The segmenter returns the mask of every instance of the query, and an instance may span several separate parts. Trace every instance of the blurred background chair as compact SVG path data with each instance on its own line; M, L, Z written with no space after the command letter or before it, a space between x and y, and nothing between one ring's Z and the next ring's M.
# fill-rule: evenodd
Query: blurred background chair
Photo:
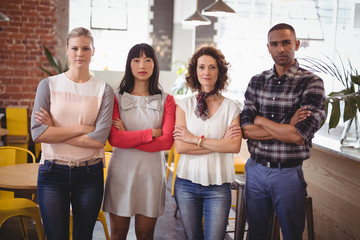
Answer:
M9 191L0 191L0 227L8 218L19 216L21 228L24 239L28 239L28 232L27 217L33 218L36 223L39 239L44 239L44 233L39 210L38 205L32 201L28 199L20 198L14 198L14 193ZM29 155L31 160L35 164L35 158L34 154L30 151L26 149L18 147L8 146L0 147L0 166L13 165L18 163L29 162L27 161ZM34 200L34 194L31 199Z
M18 147L8 146L2 146L4 147L0 147L0 166L13 165L19 163L27 163L28 161L28 156L29 156L32 162L35 163L35 158L34 154L30 151L26 149ZM14 198L14 193L9 191L0 191L0 199L5 199Z
M4 199L0 200L0 229L4 222L8 219L12 217L20 217L21 226L23 238L27 240L29 239L28 233L27 222L26 216L35 220L38 235L38 239L45 240L45 236L43 227L39 208L37 204L30 200L22 198L13 198L11 199Z

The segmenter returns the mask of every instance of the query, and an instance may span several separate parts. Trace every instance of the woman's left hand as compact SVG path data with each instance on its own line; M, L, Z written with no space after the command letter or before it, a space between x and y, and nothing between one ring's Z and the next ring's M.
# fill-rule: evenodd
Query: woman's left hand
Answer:
M196 144L198 139L197 137L187 130L188 129L182 126L175 126L174 133L173 131L173 136L175 140L181 140L185 142L190 143Z
M53 121L48 112L44 109L40 107L40 111L35 111L34 116L35 119L38 123L43 124L49 126L54 126L54 125Z

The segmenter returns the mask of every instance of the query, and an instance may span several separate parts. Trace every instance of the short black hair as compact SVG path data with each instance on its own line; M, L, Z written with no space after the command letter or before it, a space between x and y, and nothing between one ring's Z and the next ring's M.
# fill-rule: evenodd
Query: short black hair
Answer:
M275 25L269 30L268 35L269 37L269 35L272 31L279 30L287 29L294 33L296 37L296 33L294 28L290 25L286 23L280 23Z

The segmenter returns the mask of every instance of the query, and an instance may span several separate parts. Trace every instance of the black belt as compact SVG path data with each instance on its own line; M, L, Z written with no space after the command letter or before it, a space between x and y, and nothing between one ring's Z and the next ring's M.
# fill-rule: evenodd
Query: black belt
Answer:
M270 162L260 159L255 159L255 162L260 164L269 168L289 168L298 166L302 164L302 160L301 162L293 162L277 163Z

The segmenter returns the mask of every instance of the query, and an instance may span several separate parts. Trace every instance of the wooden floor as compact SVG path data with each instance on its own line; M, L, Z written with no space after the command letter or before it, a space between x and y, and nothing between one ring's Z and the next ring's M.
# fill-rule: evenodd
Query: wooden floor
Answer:
M165 214L158 219L155 231L154 240L186 240L183 228L183 225L180 214L178 213L175 219L174 214L176 208L176 204L174 199L171 195L171 181L172 177L170 174L169 178L169 182L167 188L166 199ZM0 230L0 240L23 240L21 233L19 222L17 218L13 218L6 221L3 226ZM100 222L97 222L94 230L93 239L96 240L104 240L105 238L103 228ZM29 239L34 240L38 239L35 225L33 221L29 220ZM134 240L137 238L135 236L133 220L132 220L127 240ZM233 221L229 222L228 230L231 231L233 228ZM107 213L106 214L108 228L110 232L109 219ZM232 233L229 233L225 239L231 239ZM230 217L233 217L234 214L231 210Z

